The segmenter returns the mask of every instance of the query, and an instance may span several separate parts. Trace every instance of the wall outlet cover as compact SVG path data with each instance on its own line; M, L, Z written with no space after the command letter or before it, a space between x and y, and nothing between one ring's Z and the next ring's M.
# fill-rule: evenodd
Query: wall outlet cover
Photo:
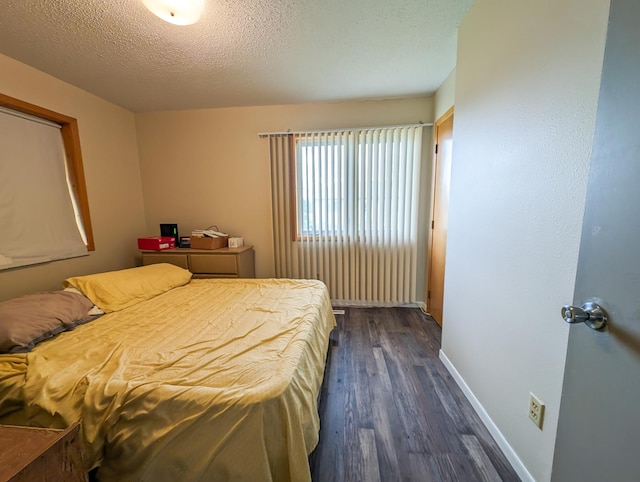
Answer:
M542 430L544 417L544 412L545 404L532 393L530 393L529 406L529 417L536 425L536 426Z

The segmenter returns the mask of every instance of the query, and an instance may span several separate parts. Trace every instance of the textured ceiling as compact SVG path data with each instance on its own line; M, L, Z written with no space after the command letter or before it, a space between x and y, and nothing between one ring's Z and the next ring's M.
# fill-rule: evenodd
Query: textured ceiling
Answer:
M135 112L249 105L265 105L396 97L429 94L436 90L455 65L457 26L474 0L207 0L204 15L198 24L180 27L166 23L147 11L140 0L2 0L0 8L0 52Z

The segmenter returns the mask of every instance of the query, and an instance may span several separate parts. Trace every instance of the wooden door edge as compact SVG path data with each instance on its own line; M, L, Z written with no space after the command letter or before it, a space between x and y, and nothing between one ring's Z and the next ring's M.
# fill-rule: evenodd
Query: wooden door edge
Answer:
M425 303L428 313L431 308L431 300L428 294L431 290L432 253L433 243L432 244L433 230L433 223L435 216L435 196L436 192L435 187L435 183L437 162L437 153L435 153L435 147L438 141L438 132L439 126L453 116L455 106L453 105L435 121L434 125L433 148L432 153L434 153L431 176L432 180L431 205L431 215L429 221L429 233L428 240L429 244L428 249L428 264L426 272L426 282ZM442 320L436 320L438 325L442 327Z

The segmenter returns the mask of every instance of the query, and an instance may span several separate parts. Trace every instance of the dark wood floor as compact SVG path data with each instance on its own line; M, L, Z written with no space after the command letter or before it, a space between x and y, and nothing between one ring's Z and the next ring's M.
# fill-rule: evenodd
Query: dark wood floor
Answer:
M417 308L345 308L345 315L337 315L338 327L334 333L340 342L330 348L330 358L322 391L320 408L321 422L320 443L310 458L313 480L317 482L366 481L516 481L520 480L438 357L441 331L437 324Z

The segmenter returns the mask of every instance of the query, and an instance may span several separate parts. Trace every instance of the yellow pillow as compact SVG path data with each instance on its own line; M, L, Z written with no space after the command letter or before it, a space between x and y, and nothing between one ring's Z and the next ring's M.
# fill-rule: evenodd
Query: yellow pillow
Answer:
M64 287L73 287L79 290L96 305L106 312L118 311L145 300L149 299L169 290L188 283L193 275L189 271L171 264L162 263L140 267L68 278L63 283Z

